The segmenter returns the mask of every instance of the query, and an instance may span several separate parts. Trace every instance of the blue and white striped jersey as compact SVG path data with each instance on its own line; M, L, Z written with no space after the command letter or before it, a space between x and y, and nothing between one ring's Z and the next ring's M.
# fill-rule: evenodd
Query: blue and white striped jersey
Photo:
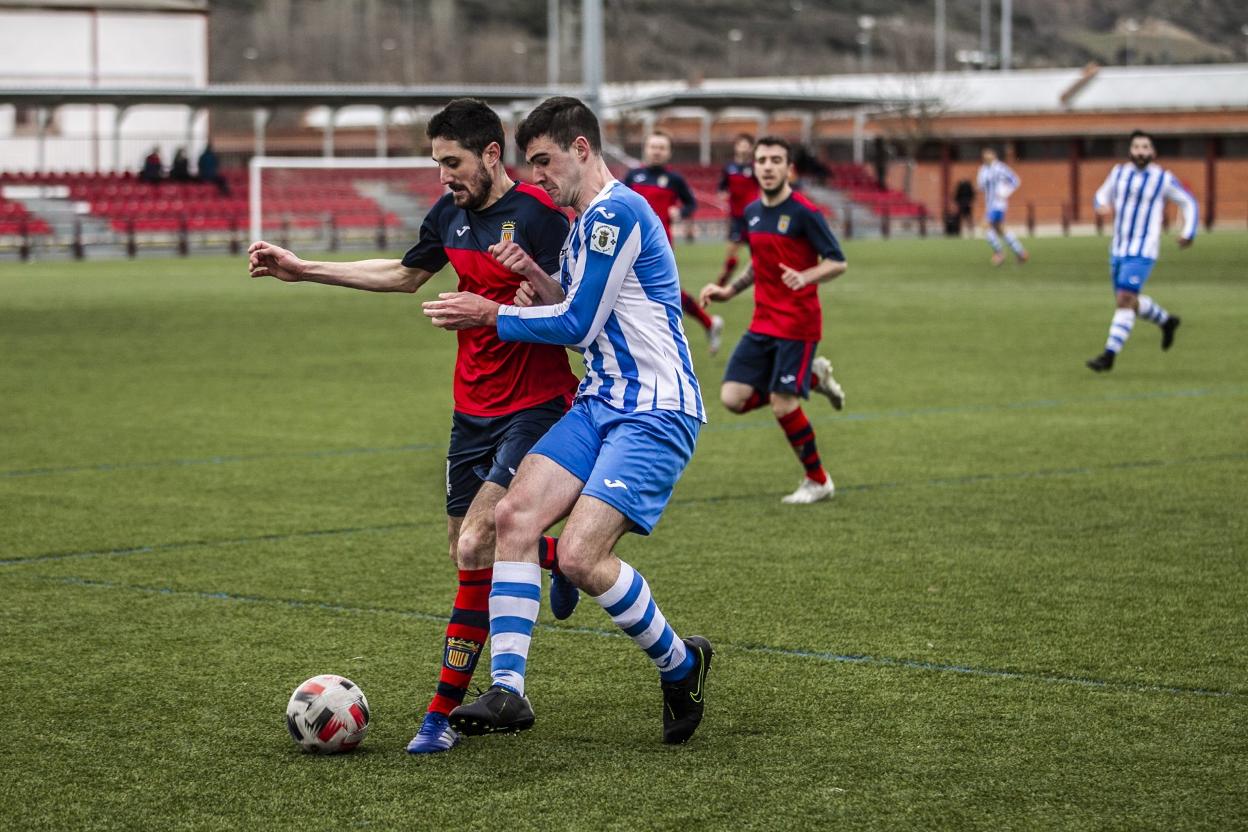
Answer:
M674 255L662 224L642 196L616 180L610 181L575 222L561 255L560 278L566 297L559 305L526 307L504 305L498 309L497 333L503 341L520 341L575 346L582 349L586 371L577 396L599 398L622 412L665 410L682 412L703 422L707 421L682 322L679 278Z
M1122 163L1114 166L1105 182L1096 192L1094 203L1097 209L1112 205L1114 212L1114 229L1110 252L1113 257L1134 256L1154 259L1158 257L1165 199L1181 205L1184 218L1180 237L1187 239L1193 239L1197 233L1198 209L1196 201L1171 172L1154 163L1141 170L1133 164Z
M978 172L978 188L984 193L985 211L1002 211L1006 209L1009 196L1019 187L1020 181L1018 177L1011 168L999 160L995 160L991 163L981 165Z

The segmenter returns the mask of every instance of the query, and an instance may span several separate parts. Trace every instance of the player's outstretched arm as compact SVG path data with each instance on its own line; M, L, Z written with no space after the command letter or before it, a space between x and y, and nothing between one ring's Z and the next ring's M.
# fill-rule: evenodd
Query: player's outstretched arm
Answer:
M415 292L433 274L422 269L404 267L400 260L377 259L347 262L324 262L303 260L288 250L264 241L257 241L249 247L249 271L252 278L268 276L287 282L313 282L378 292Z
M754 284L755 278L752 264L750 265L727 286L720 286L714 282L704 286L699 295L700 304L704 307L708 306L710 302L727 302Z
M465 292L445 292L439 294L438 300L424 302L422 306L423 314L430 318L434 326L449 330L459 330L483 326L497 326L499 304L473 293Z

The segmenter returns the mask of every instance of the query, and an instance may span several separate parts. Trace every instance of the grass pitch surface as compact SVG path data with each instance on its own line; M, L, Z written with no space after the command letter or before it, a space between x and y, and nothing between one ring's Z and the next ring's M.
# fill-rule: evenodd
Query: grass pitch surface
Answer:
M454 577L445 552L443 476L454 338L427 325L416 297L248 280L241 259L2 266L0 277L0 661L7 672L0 824L19 829L380 829L1210 829L1248 826L1248 569L1243 495L1248 484L1248 352L1243 235L1207 235L1184 253L1168 243L1147 290L1185 320L1173 351L1161 353L1157 328L1141 321L1113 373L1097 376L1082 365L1102 347L1112 310L1103 240L1034 240L1028 266L992 269L979 241L848 242L849 273L824 289L827 353L849 397L843 415L817 399L806 405L838 496L810 508L780 505L802 472L769 412L732 417L716 403L724 363L751 310L748 297L718 308L728 319L728 346L713 360L695 324L691 336L711 420L657 533L620 544L681 634L704 633L716 644L706 723L688 747L661 746L659 689L652 666L589 600L564 624L542 613L529 668L538 725L520 737L471 739L449 754L415 759L403 753L432 692ZM369 738L354 755L305 757L284 733L283 706L297 682L330 671L360 683L375 713ZM718 270L719 245L680 248L683 280L694 291Z

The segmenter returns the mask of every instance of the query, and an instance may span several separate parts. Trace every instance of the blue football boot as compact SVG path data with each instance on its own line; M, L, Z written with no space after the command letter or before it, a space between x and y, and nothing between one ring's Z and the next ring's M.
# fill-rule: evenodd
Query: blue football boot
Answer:
M417 754L434 753L448 751L461 741L461 734L450 726L448 717L444 714L429 712L425 717L418 733L409 743L406 749L408 753Z
M552 570L550 586L550 607L555 619L564 620L571 616L579 602L580 593L576 586L562 574Z

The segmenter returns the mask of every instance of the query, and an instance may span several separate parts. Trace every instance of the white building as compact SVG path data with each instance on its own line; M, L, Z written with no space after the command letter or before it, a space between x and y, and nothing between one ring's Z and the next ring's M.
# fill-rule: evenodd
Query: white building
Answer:
M208 82L208 0L0 0L0 89L42 89L96 87L141 89L206 87ZM0 171L100 171L136 169L153 146L159 146L166 167L177 147L184 145L193 160L207 138L207 114L189 114L186 106L142 106L121 110L111 105L64 105L53 110L0 104Z

